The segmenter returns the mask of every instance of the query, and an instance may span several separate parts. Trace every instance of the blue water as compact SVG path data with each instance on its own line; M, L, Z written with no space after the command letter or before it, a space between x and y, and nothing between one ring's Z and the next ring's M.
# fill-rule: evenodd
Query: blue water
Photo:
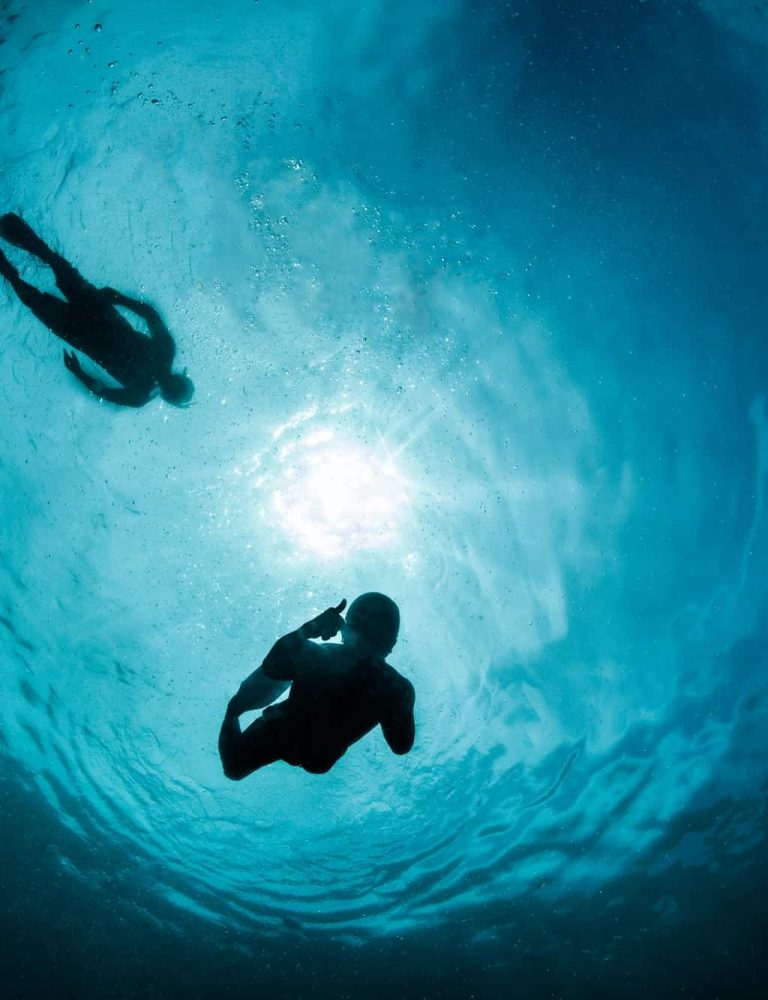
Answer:
M91 280L155 302L198 389L192 406L121 411L87 397L61 365L61 344L0 287L0 649L1 967L8 997L223 996L468 998L761 995L767 918L768 656L768 405L765 309L768 99L768 8L722 0L623 3L293 0L79 2L0 3L1 209L18 211ZM404 622L392 662L417 688L417 745L407 758L393 757L378 734L359 744L325 777L278 765L236 785L223 779L215 746L225 702L279 636L330 604L373 588L393 595ZM29 281L52 289L45 267L6 247Z

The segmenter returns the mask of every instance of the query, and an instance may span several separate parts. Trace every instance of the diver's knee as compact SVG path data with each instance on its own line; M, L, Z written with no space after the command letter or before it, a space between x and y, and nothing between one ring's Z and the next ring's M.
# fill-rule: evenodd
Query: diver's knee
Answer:
M223 772L225 777L233 781L240 781L246 777L250 772L242 768L231 762L222 761Z
M303 769L309 773L316 775L319 775L329 773L335 762L328 763L324 762L319 764L315 763L306 763L301 765Z

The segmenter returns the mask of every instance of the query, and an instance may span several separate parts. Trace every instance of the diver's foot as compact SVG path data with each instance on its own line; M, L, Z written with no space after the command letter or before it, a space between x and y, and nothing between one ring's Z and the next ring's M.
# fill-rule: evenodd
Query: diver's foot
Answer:
M29 225L18 215L14 213L6 213L0 217L0 236L7 241L40 257L44 258L50 254L50 250Z
M2 251L0 249L0 274L7 279L11 281L18 277L18 271L11 263Z

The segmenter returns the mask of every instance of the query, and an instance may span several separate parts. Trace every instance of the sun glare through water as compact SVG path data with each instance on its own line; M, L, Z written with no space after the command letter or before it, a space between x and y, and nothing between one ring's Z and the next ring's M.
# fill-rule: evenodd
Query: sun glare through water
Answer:
M260 467L258 481L265 500L259 512L263 520L278 526L299 552L320 559L338 559L362 551L381 550L398 544L410 509L408 480L399 468L383 440L365 435L362 441L352 430L315 423L316 412L299 415L274 433L277 449Z

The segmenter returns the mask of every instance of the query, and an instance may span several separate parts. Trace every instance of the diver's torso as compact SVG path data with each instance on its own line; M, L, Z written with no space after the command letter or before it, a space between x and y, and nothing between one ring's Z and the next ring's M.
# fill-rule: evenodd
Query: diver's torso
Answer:
M275 708L291 730L292 762L314 772L325 772L355 743L382 721L391 674L397 673L384 662L369 658L362 658L352 650L340 645L332 644L315 648L319 652L312 656L293 681L289 698Z
M149 391L156 383L157 362L151 338L135 329L111 304L106 304L96 295L84 296L83 301L72 307L66 340L76 349L87 355L109 375L123 386L135 388L144 387Z

